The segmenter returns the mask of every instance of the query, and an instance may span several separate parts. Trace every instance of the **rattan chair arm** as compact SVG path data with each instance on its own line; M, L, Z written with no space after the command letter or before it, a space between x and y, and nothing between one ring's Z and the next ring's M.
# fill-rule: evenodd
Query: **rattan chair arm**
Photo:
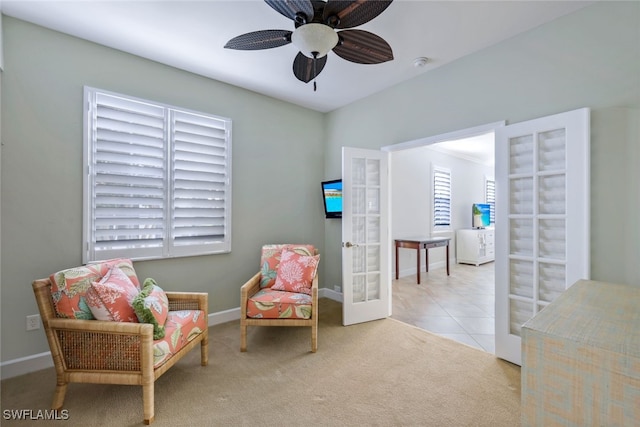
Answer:
M171 309L195 309L202 310L208 313L208 293L202 292L187 292L169 291L165 291L170 305ZM189 307L189 302L192 302L198 306Z
M119 322L95 320L65 319L61 318L53 318L46 321L48 327L52 329L89 332L112 333L117 334L140 335L146 335L153 336L153 325L144 323L123 322Z
M258 272L244 284L241 288L241 300L244 301L250 296L254 295L255 293L259 291L260 287L260 282L261 274L262 273Z

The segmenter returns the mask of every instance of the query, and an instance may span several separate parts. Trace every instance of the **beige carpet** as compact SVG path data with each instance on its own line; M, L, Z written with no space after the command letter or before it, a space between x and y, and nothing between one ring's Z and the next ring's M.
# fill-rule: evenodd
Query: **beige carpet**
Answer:
M239 321L212 327L210 331L210 364L206 367L199 366L199 351L193 351L156 382L154 426L430 426L518 426L520 417L520 368L483 352L391 319L345 327L341 326L341 305L329 299L321 299L318 353L310 353L310 328L249 327L248 353L239 353ZM130 426L142 424L141 388L133 386L70 384L65 403L69 416L69 421L42 421L34 422L1 420L1 425ZM7 409L49 409L55 383L55 375L53 368L2 381L1 393L3 416Z

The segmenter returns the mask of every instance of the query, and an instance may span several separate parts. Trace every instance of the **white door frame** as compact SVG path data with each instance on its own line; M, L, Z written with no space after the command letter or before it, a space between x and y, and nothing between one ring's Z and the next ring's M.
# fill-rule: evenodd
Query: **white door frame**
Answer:
M482 125L441 134L422 138L392 145L382 147L381 150L391 152L426 146L442 142L467 138L493 132L498 128L506 125L506 121L499 121L497 122L489 123Z

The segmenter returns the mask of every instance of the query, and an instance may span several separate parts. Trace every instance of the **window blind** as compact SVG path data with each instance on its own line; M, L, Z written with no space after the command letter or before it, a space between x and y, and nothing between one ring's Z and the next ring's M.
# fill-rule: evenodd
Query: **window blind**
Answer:
M451 175L450 170L438 167L434 167L433 176L433 221L434 229L438 229L449 228L451 224Z
M225 219L227 215L227 185L226 131L224 122L213 121L209 118L179 111L172 111L171 120L173 155L173 197L171 210L172 224L172 240L176 246L195 245L225 240Z
M207 253L226 252L230 251L230 166L231 120L189 111L85 87L85 97L87 105L85 124L86 128L85 159L88 169L85 181L85 262L122 256L134 259L197 255Z
M490 206L490 223L495 224L495 179L485 178L485 200Z

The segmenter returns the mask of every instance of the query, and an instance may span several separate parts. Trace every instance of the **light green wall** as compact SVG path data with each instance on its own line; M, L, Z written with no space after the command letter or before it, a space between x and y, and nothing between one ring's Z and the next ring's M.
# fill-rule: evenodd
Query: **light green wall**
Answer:
M39 27L5 16L3 21L5 58L2 98L2 265L1 316L2 362L49 350L42 331L25 332L25 316L37 313L30 282L61 269L81 265L82 187L82 114L83 84L94 87L231 118L233 122L232 160L233 164L232 250L230 254L140 262L134 264L140 278L153 276L164 289L209 291L210 313L239 307L239 287L259 269L260 245L270 242L310 242L323 251L323 219L319 184L323 174L324 115L280 101Z
M325 177L341 176L341 146L377 149L381 147L504 120L513 123L584 107L592 108L592 145L591 274L594 279L640 284L639 188L640 102L640 2L597 2L596 4L420 76L328 114ZM340 283L341 263L338 255L325 260L325 280L327 284ZM341 246L341 234L339 225L331 224L325 231L325 253ZM428 53L428 40L424 47Z

